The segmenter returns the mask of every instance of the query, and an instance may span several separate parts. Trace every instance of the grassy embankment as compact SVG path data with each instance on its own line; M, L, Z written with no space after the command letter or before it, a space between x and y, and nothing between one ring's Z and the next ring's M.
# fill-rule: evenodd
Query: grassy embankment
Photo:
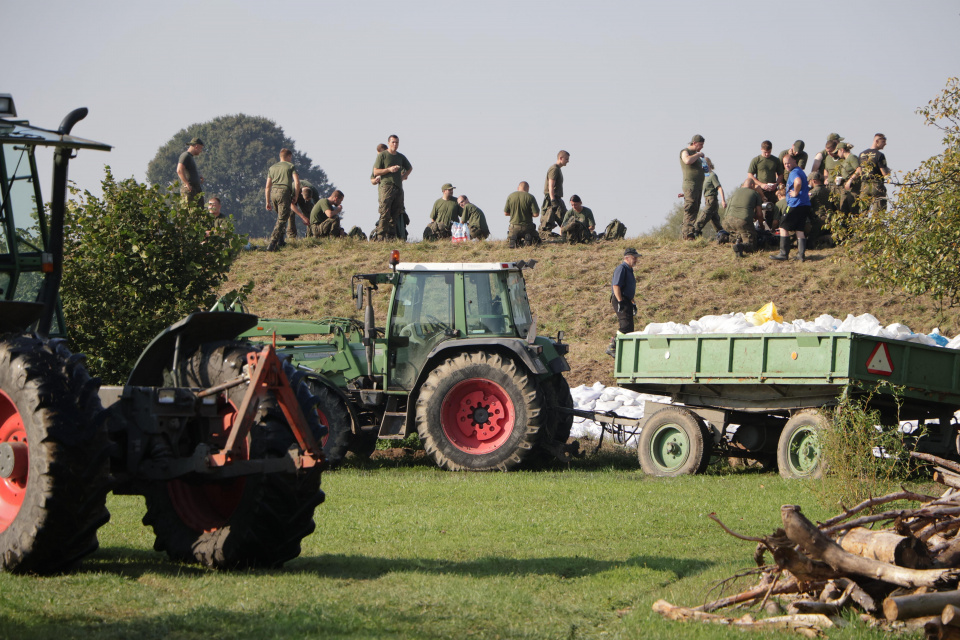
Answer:
M635 269L638 285L638 329L650 322L688 322L706 315L755 310L772 300L787 321L797 318L812 320L824 313L843 319L847 314L873 313L883 324L902 322L918 332L928 332L937 325L945 335L954 336L960 329L956 313L938 320L934 301L924 298L910 298L899 292L881 293L858 286L857 269L836 250L812 251L808 262L776 263L765 252L737 259L730 248L701 240L692 243L645 238L578 246L554 244L510 251L505 241L455 245L449 242L402 245L345 241L323 242L305 239L277 253L245 252L236 262L224 291L253 280L255 288L247 308L261 316L307 319L333 315L359 317L350 295L350 277L355 273L387 272L390 249L400 248L402 261L438 262L447 261L492 262L504 260L537 259L537 267L525 273L531 305L538 318L538 333L555 335L561 329L571 346L569 380L572 386L599 381L612 385L611 361L603 352L617 325L609 304L609 280L626 246L635 246L642 255ZM378 323L383 323L390 290L386 287L375 300Z
M140 498L111 496L112 521L101 530L101 547L76 574L44 578L0 575L0 639L69 638L467 638L743 638L743 633L727 628L664 622L649 610L658 597L689 606L703 603L715 582L752 565L753 545L729 537L706 517L714 511L732 528L748 535L765 535L776 529L780 504L800 504L812 519L827 517L811 486L770 475L714 467L704 476L664 479L647 477L639 470L634 452L617 449L575 461L569 470L494 474L442 473L423 460L356 462L323 477L329 500L317 510L318 531L305 539L302 556L276 571L213 572L173 563L152 550L152 532L140 524L144 509ZM854 268L824 251L806 264L775 265L763 254L736 261L729 249L708 245L640 240L590 246L508 250L503 242L460 247L448 245L400 247L405 261L537 259L541 262L527 275L532 304L545 334L563 329L572 345L570 382L610 381L610 361L602 352L614 324L607 306L607 281L625 246L636 245L643 255L637 269L642 294L639 321L686 321L706 314L755 309L773 299L786 318L871 312L884 323L901 321L920 331L936 325L932 303L858 289ZM257 283L250 309L263 315L302 318L355 314L349 295L349 275L384 269L389 245L344 242L294 247L275 254L253 252L242 255L226 288L252 279ZM885 636L856 624L829 634L833 638L880 638ZM951 336L958 328L953 318L940 328ZM378 318L383 318L386 292L378 298Z

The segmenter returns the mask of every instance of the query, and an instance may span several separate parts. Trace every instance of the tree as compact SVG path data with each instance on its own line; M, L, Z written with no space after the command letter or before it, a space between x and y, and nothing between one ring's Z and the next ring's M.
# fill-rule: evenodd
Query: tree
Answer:
M237 232L259 237L268 235L276 221L276 214L264 208L264 189L268 167L279 160L280 148L290 148L294 154L293 161L301 180L308 180L324 197L335 188L329 181L325 172L303 153L296 150L294 141L285 135L282 129L267 118L239 114L219 117L207 122L192 125L180 131L161 147L147 168L147 180L154 185L179 185L176 170L179 157L186 149L188 140L198 136L205 144L204 150L197 160L198 167L204 179L203 187L206 194L220 196L225 214L234 216Z
M194 311L207 309L215 302L217 290L246 241L235 233L229 220L223 227L214 227L209 214L196 205L184 206L179 195L157 185L150 187L131 179L116 183L108 166L102 183L103 199L73 190L65 225L65 252L62 296L68 334L75 350L87 353L89 369L109 384L122 384L145 346L160 331Z
M950 78L942 92L916 113L924 117L925 124L940 129L943 134L943 151L921 163L918 168L906 173L895 183L899 190L888 209L844 218L834 231L840 239L849 239L848 250L862 266L866 282L881 289L901 288L911 295L930 294L941 308L957 306L960 301L960 86L957 78Z

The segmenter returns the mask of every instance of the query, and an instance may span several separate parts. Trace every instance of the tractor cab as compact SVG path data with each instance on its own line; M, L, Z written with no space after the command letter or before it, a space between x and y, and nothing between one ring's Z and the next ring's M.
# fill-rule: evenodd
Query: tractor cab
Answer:
M58 293L62 271L63 229L67 182L67 165L78 149L110 150L112 146L68 135L74 124L87 115L87 109L78 109L67 115L56 132L31 126L26 120L18 120L12 96L0 93L0 229L0 310L0 333L23 330L31 327L42 335L64 335L64 328ZM53 179L49 211L43 205L36 155L37 147L51 147L55 148Z

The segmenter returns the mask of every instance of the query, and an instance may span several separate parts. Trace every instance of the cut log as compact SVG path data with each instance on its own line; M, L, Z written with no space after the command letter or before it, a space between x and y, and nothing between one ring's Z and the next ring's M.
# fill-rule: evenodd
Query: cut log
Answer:
M949 605L960 606L960 591L947 591L891 597L886 598L883 603L884 616L889 620L902 620L942 614L945 607Z
M960 627L960 606L949 604L944 607L944 608L941 614L941 622L945 625L956 627Z
M960 569L919 570L900 567L861 557L844 551L837 543L827 537L801 513L800 507L795 505L784 505L780 509L786 535L802 549L805 555L811 559L825 562L836 571L869 577L907 588L925 587L940 588L955 588L960 577Z
M933 481L943 484L949 487L960 488L960 475L942 470L936 470L933 475Z
M917 538L899 535L886 530L876 531L860 527L847 531L838 541L842 549L848 552L862 557L896 565L901 567L916 568L921 565L929 565L926 546Z

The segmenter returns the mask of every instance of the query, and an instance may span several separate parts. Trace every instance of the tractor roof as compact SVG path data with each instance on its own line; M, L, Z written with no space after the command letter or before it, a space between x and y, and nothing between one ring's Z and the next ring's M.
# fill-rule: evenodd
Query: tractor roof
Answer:
M40 146L66 147L80 149L93 149L109 151L112 147L106 144L31 126L26 121L20 120L14 121L0 118L0 143L9 143Z
M512 262L473 263L399 263L396 270L401 272L420 271L457 272L457 271L470 272L479 272L519 270L525 265L522 261L520 263Z

